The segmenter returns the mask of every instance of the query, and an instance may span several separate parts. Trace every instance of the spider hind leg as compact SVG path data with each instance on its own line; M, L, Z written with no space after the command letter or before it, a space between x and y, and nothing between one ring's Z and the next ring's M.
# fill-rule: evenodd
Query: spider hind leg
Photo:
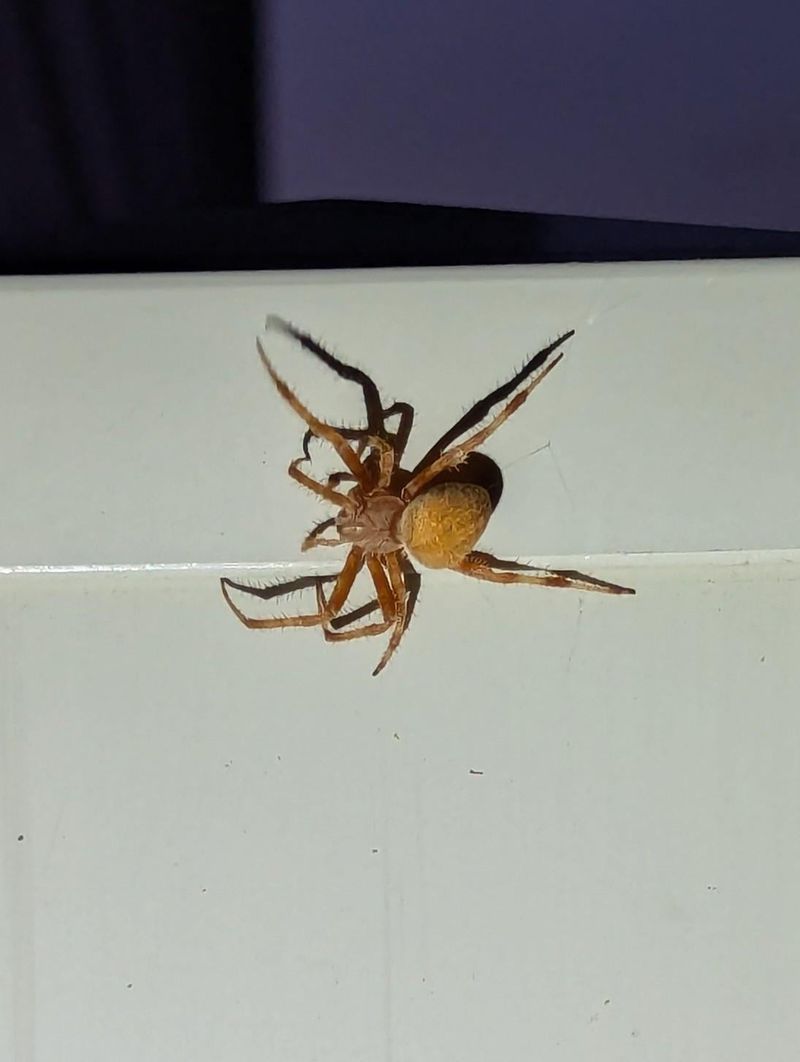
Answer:
M508 584L517 583L573 589L619 595L636 594L634 589L605 581L574 570L567 570L539 568L514 561L504 560L484 552L474 551L462 560L456 570L473 578L491 582Z

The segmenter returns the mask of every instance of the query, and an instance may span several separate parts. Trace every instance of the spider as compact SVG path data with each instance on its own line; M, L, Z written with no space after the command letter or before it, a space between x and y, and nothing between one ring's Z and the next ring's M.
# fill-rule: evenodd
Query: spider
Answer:
M385 649L372 675L380 674L395 652L409 624L422 581L412 561L431 569L447 568L476 579L502 584L519 583L630 595L636 591L570 570L545 569L499 558L475 548L502 494L502 475L498 466L478 450L521 405L563 357L562 345L575 334L570 330L530 358L512 378L477 402L435 442L411 471L401 466L414 419L414 407L403 401L385 407L372 377L336 357L313 338L277 316L269 316L265 328L284 333L340 377L361 386L366 413L366 427L334 426L317 419L276 372L259 338L258 353L279 394L306 424L301 456L290 463L288 476L336 508L336 514L317 524L305 537L301 549L345 545L350 548L339 574L306 576L265 588L221 578L222 595L239 620L250 629L320 626L327 641L343 641L390 633ZM316 611L307 614L264 618L248 617L231 598L230 589L269 601L309 587L316 591ZM309 444L314 439L329 443L345 467L321 482L300 467L310 460ZM343 612L356 579L364 567L371 578L377 597L359 609ZM382 618L355 625L379 611Z

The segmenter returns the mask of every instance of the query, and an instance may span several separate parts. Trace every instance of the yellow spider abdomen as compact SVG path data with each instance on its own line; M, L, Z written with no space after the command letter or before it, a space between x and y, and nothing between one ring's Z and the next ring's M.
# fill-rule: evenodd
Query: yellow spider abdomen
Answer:
M480 485L460 483L445 483L428 489L410 501L402 513L398 523L398 537L411 555L427 568L444 568L456 566L473 548L484 531L492 512L490 494Z

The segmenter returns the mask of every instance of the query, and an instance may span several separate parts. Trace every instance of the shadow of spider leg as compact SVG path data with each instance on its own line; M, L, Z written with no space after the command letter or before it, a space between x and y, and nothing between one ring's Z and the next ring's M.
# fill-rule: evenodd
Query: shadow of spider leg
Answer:
M330 517L316 524L308 533L301 544L301 551L305 552L313 548L320 546L338 546L343 544L341 538L328 538L322 537L324 532L335 526L336 522L336 517Z
M270 629L286 627L307 627L325 624L340 611L346 602L358 574L364 564L364 553L358 547L352 547L339 575L319 576L305 576L269 587L254 587L223 577L220 581L222 592L226 602L237 617L248 629ZM290 616L264 617L250 617L234 602L230 594L230 589L264 600L276 600L303 589L313 588L317 591L318 603L322 585L327 582L335 582L330 596L316 612Z
M231 609L240 621L250 629L256 629L280 626L312 626L318 624L320 620L317 614L262 619L249 617L238 607L230 595L230 589L266 601L278 600L305 589L314 588L321 582L334 582L337 578L336 574L328 576L306 576L269 586L260 587L238 582L227 577L221 577L220 582L223 596Z
M405 625L405 631L409 627L417 602L421 586L421 577L406 556L402 556L400 562L402 567L407 597L407 603ZM374 598L362 605L346 613L341 613L330 621L329 627L333 630L340 630L369 616L381 608L378 598Z
M470 453L484 444L514 412L521 407L533 391L555 367L564 355L561 351L551 361L551 355L565 342L574 335L574 330L566 333L532 357L526 365L507 383L480 400L450 429L441 437L415 467L403 489L403 497L409 500L415 496L437 476L447 469L459 467ZM448 449L451 444L486 418L495 405L509 396L519 384L529 378L529 382L482 428L460 443Z
M392 628L390 639L379 663L372 673L374 677L380 673L392 657L409 626L418 599L422 578L400 550L383 556L371 555L367 556L367 564L376 589L377 597L357 608L333 618L326 624L325 639L331 641L342 641L378 635ZM350 629L354 623L371 615L378 610L382 610L383 620ZM325 602L324 590L318 586L317 591L318 602L322 608Z
M396 402L384 409L378 386L367 373L341 360L309 335L277 316L271 314L266 321L266 330L274 329L293 339L304 349L343 379L356 383L361 387L366 411L367 423L365 428L356 428L348 426L337 426L333 429L348 441L363 442L369 434L391 442L398 463L404 453L413 424L414 410L410 403ZM309 444L319 434L310 426L303 438L302 448L304 460L310 460ZM395 431L390 433L386 422L395 416L399 418Z
M324 635L327 641L343 641L378 635L391 629L390 639L378 664L371 674L375 676L382 671L394 653L407 627L408 621L408 589L400 561L396 552L380 556L373 554L368 556L367 562L377 593L377 603L383 614L381 621L349 629L340 629L353 621L353 613L335 631L328 622L324 626ZM330 607L330 600L326 603L323 589L319 585L316 592L320 611ZM356 614L362 610L353 610ZM375 611L370 606L369 611Z
M342 622L336 622L339 616L332 616L330 620L324 624L323 630L326 641L343 641L378 635L384 633L395 623L398 603L385 571L377 555L367 555L366 564L378 597L367 605L348 613ZM357 620L378 610L382 612L383 620L357 627L350 626ZM316 591L318 607L322 614L330 608L330 602L326 600L324 591L321 585L317 584Z
M369 427L333 426L335 431L350 441L358 443L357 451L360 455L366 447L369 435L383 439L391 444L398 462L403 456L413 424L414 410L409 403L397 401L382 411L384 422L383 427L377 432L372 432ZM303 459L307 461L311 460L310 443L317 435L311 428L304 433L302 443ZM398 414L400 418L396 431L392 432L386 426L385 421Z

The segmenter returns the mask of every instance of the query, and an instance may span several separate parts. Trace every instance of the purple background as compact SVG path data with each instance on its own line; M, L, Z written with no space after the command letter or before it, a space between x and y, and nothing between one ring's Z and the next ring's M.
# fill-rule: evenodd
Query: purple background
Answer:
M522 0L442 0L391 4L352 0L323 5L317 0L273 0L264 24L262 64L268 71L263 90L262 132L270 164L264 168L263 199L346 197L710 224L800 229L800 6L790 2L753 5L677 0L659 4L633 0L612 3L572 0L533 5Z

